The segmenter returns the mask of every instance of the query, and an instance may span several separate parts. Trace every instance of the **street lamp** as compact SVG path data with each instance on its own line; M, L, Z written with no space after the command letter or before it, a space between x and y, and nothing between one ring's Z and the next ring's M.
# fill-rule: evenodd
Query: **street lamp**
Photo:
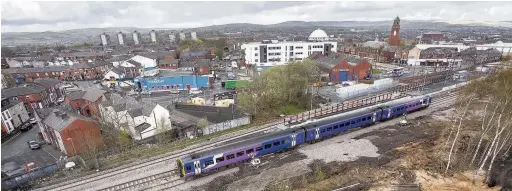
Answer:
M65 140L71 141L73 147L74 153L75 156L76 154L76 149L73 142L72 138L68 138Z

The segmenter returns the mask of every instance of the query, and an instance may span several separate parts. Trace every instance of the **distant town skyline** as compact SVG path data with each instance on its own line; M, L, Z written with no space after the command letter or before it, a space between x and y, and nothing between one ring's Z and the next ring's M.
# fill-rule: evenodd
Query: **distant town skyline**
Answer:
M469 20L494 22L512 20L512 2L54 2L42 1L38 2L26 1L1 1L2 32L31 32L54 31L85 28L125 27L152 28L189 28L236 23L272 24L290 21L374 21L391 20L398 15L402 20L425 20L464 21Z

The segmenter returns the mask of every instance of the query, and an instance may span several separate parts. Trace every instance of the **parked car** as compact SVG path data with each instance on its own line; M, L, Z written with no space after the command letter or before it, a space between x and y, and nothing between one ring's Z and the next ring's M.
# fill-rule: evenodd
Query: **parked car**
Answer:
M41 148L40 145L37 141L32 141L34 140L28 142L28 147L33 150Z
M64 102L65 98L63 97L60 98L56 100L58 101L55 102L60 103Z
M178 90L170 90L170 93L173 94L178 94L181 92Z
M190 90L191 91L188 93L193 94L195 95L196 94L200 94L203 92L200 90Z
M20 129L22 132L26 132L30 130L32 128L32 124L30 123L25 123L25 125L24 123Z
M37 124L37 120L34 118L30 118L30 123L33 124Z
M93 83L96 84L101 83L101 80L94 80Z
M139 94L150 95L151 95L151 92L149 91L143 91Z

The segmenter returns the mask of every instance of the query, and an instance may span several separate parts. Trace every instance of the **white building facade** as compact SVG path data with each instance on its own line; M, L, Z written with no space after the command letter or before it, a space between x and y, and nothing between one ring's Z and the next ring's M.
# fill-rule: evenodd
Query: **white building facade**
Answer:
M150 38L152 43L156 43L157 41L156 37L156 33L153 29L150 33Z
M288 41L266 40L259 42L254 42L240 45L245 52L245 59L247 64L256 66L256 68L264 68L281 65L284 65L290 62L303 60L316 53L320 53L323 54L331 52L336 52L337 48L337 42L333 41L329 41L329 38L325 32L317 28L309 37L309 41Z
M139 36L140 36L138 32L136 31L135 30L133 34L132 32L132 35L134 43L135 44L137 45L140 44L140 40Z
M192 31L191 34L191 39L193 40L197 40L197 33Z
M119 45L124 45L124 36L122 32L119 32L117 36L118 38Z
M108 38L107 34L103 33L105 34L101 34L100 36L103 47L104 46L108 45Z

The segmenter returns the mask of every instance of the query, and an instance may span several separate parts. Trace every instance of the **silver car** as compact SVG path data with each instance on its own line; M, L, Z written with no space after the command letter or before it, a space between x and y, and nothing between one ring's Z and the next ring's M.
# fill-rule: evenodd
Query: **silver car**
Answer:
M38 149L40 148L40 144L38 142L34 141L29 141L28 144L29 148L33 150Z

